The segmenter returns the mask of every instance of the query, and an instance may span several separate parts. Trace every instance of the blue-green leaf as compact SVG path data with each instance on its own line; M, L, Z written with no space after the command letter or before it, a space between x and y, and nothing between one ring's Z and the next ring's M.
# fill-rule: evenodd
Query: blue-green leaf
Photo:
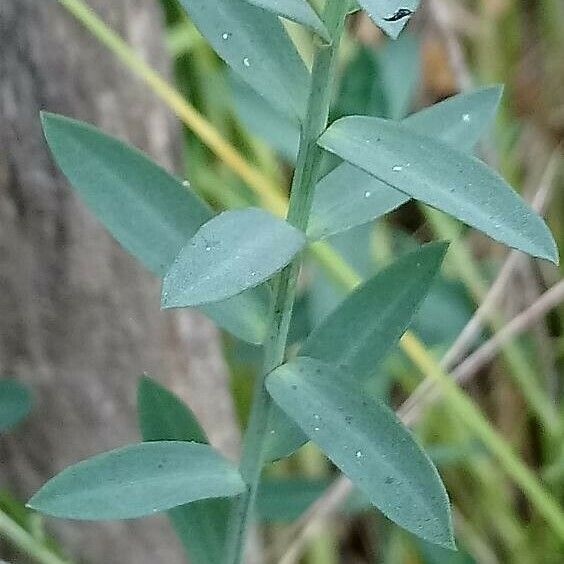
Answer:
M131 147L87 124L58 115L43 112L42 119L45 135L51 151L62 171L90 209L126 250L136 257L152 272L159 276L163 275L187 240L193 236L200 226L213 216L211 209L197 195L135 148Z
M358 4L364 9L375 23L392 38L396 39L419 6L420 0L358 0Z
M310 222L308 228L308 237L314 240L338 233L378 218L396 209L411 199L409 195L394 188L361 169L346 162L339 166L319 182L316 188ZM493 120L502 94L502 87L494 86L455 96L405 118L401 124L416 132L438 138L461 150L470 152Z
M197 195L139 151L87 124L54 114L43 113L42 118L46 139L58 165L89 208L121 245L153 273L159 276L164 275L182 248L204 223L214 217L211 209ZM264 288L258 288L228 301L202 310L222 327L244 340L260 344L266 331L265 322L269 299L268 291Z
M207 444L208 440L205 433L199 424L195 416L185 404L174 394L147 376L144 376L140 381L138 389L138 412L140 429L144 441L183 441Z
M287 223L258 208L249 208L221 214L204 225L178 256L163 281L162 307L167 308L193 306L227 299L247 289L263 283L288 264L306 243L304 234Z
M317 14L310 5L307 0L246 0L247 2L270 11L280 16L295 22L309 28L317 33L321 37L328 42L330 41L330 36L325 26Z
M0 382L0 433L11 429L29 414L32 406L32 399L30 391L24 386L15 380L9 379L2 379Z
M300 354L332 364L362 380L375 374L380 364L407 329L413 317L425 299L440 268L448 247L446 243L439 242L426 245L417 250L402 257L351 293L346 300L313 331L302 347Z
M138 403L139 421L144 441L159 441L163 440L192 441L200 443L208 443L207 437L193 414L183 402L172 393L148 377L144 377L140 382L138 392ZM221 560L229 509L229 501L225 499L207 499L176 507L168 511L168 515L193 564L215 564Z
M420 201L449 214L473 227L482 231L494 239L533 256L557 262L558 258L555 242L545 223L500 176L476 158L467 155L432 137L415 133L405 126L379 118L359 117L347 117L336 122L321 136L319 145L369 173L389 185Z
M360 381L372 376L408 327L411 320L423 302L442 263L447 247L445 243L432 243L404 256L358 288L312 332L300 351L300 355L311 357L334 365ZM274 409L271 419L267 445L267 459L274 460L287 456L308 441L307 437L279 410Z
M28 506L42 513L56 517L81 520L110 520L142 517L198 500L236 496L244 490L244 484L237 470L208 445L176 441L163 441L136 444L102 454L81 462L66 469L48 482L29 501Z
M269 392L277 403L377 507L390 519L412 533L430 542L449 548L454 548L449 502L445 489L433 464L389 408L379 402L371 401L351 377L318 360L301 357L282 366L268 376L266 383Z
M277 16L244 0L180 0L183 6L196 26L218 54L232 69L256 91L289 115L301 119L305 112L310 80L309 72L282 24Z

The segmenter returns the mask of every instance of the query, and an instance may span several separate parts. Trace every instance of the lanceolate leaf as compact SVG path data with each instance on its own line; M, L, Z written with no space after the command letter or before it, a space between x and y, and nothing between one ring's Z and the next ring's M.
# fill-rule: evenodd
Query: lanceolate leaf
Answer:
M358 4L366 11L374 22L393 39L396 39L419 6L419 0L358 0Z
M57 115L44 113L42 117L45 134L50 148L59 166L85 203L122 246L158 276L164 275L182 248L204 223L213 217L212 211L197 195L139 151L103 133L90 125ZM223 303L203 310L220 325L240 338L258 344L264 336L268 297L267 291L262 287Z
M185 307L224 300L245 290L263 283L288 264L306 243L304 234L287 223L260 209L250 208L248 209L223 213L204 225L180 253L164 279L163 285L162 304L164 308Z
M82 520L101 520L124 519L146 516L191 502L204 499L235 496L243 491L244 485L238 471L209 446L196 443L164 441L132 445L96 456L68 468L52 479L29 501L28 506L41 512L55 517Z
M302 347L300 354L321 360L338 367L359 379L363 379L375 374L380 364L407 329L412 318L426 297L439 270L448 247L447 243L431 243L401 258L358 288L319 326L313 331Z
M399 124L378 118L348 117L336 122L320 137L319 145L378 178L387 184L482 231L494 239L531 255L557 262L557 252L555 242L543 220L531 210L516 192L497 174L476 158L467 155L432 137L418 134Z
M441 266L447 247L445 243L432 243L404 256L358 288L319 326L312 332L300 351L300 355L315 358L337 367L359 381L375 374L380 364L386 357L408 327L411 320L423 302ZM288 456L308 440L281 411L274 410L271 425L272 432L268 437L268 458L272 460Z
M329 34L323 23L317 14L310 5L307 0L245 0L249 3L270 11L278 15L305 26L311 29L327 41L330 41Z
M384 405L367 399L366 395L351 377L317 360L302 357L282 366L269 375L266 384L269 392L277 403L378 508L390 519L414 534L428 541L445 547L454 548L449 502L445 489L433 464L392 412Z
M376 219L392 211L410 200L410 196L394 188L361 169L345 162L321 180L316 188L308 234L311 239L319 239L351 228ZM502 87L494 86L455 96L445 101L413 114L402 121L403 125L413 131L441 139L458 149L470 152L493 120L502 94Z
M211 209L194 193L139 151L107 135L87 124L54 114L43 113L42 118L45 135L51 151L62 171L87 205L125 249L141 261L149 270L160 276L164 274L185 242L196 233L199 227L213 216Z
M12 428L28 415L32 406L32 398L30 392L26 387L14 380L10 379L2 379L0 382L0 432L6 431Z
M139 383L138 398L139 421L144 441L172 440L208 443L207 437L193 414L183 402L173 394L146 376ZM191 503L170 509L168 515L193 564L217 564L221 559L229 508L229 501L225 499L208 499Z
M304 115L308 94L310 77L307 69L281 22L277 16L244 0L181 0L181 3L198 29L206 38L221 58L254 89L287 114L301 119Z

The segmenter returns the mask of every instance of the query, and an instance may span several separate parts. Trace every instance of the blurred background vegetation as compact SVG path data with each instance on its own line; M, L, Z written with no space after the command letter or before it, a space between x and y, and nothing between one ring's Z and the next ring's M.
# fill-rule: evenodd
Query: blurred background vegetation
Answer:
M396 119L472 87L504 83L505 92L496 125L480 147L480 156L495 166L527 200L544 197L544 211L560 248L564 248L564 177L562 169L562 144L564 137L564 5L562 0L428 0L398 42L388 41L364 14L352 15L343 49L332 117L361 113ZM564 561L563 541L507 473L506 469L471 431L452 403L440 400L422 417L414 430L443 475L454 505L455 525L460 551L457 555L426 545L391 525L354 494L336 515L331 515L308 541L301 561L307 564L360 563L366 562L439 564L455 563L559 563ZM562 418L564 351L564 308L556 307L519 337L504 346L494 360L479 365L465 388L506 442L518 453L559 505L564 499L564 449ZM412 328L438 360L442 358L481 305L507 259L508 250L436 213L412 202L380 221L332 238L331 243L360 274L367 277L416 244L438 238L456 239L442 274ZM288 186L297 144L297 130L230 73L199 34L175 0L162 0L176 85L186 99L257 169L283 191ZM259 515L265 526L265 555L274 557L283 553L296 534L291 524L325 491L337 473L315 447L308 445L290 458L273 465L261 494ZM260 197L189 128L184 129L184 176L217 210L261 204ZM475 349L492 337L499 328L533 303L561 279L559 268L523 258L511 262L499 298L471 344ZM296 345L342 298L346 292L313 261L308 261L302 278L291 338ZM239 421L243 427L248 412L253 379L260 367L260 350L223 335ZM397 408L422 379L420 372L399 349L369 384L369 392ZM287 24L306 61L311 57L311 37L296 26Z
M422 11L397 43L387 40L362 13L355 15L349 25L333 107L333 117L361 113L397 119L473 86L504 83L505 93L495 128L480 148L481 156L495 165L529 201L541 190L548 190L546 216L561 249L563 245L564 182L561 154L564 137L564 4L559 0L424 1ZM335 562L443 563L460 562L563 562L563 541L551 530L476 437L472 435L447 401L429 410L415 429L444 476L455 507L456 529L461 551L458 556L420 544L371 511L351 510L328 522L310 544L303 557L308 564L329 564ZM499 357L479 369L467 389L508 443L525 459L560 503L564 498L564 453L561 429L564 348L562 317L564 310L560 307L504 349ZM506 257L507 251L481 236L453 224L445 217L411 203L375 225L358 228L330 240L362 276L366 277L417 242L454 236L458 243L412 329L439 359L448 350L484 299ZM225 69L173 0L163 0L177 84L187 99L258 168L281 186L288 186L296 144L296 132ZM261 515L268 524L268 546L283 546L287 528L282 524L296 518L325 489L334 470L310 445L268 472L273 481L261 505ZM252 192L187 129L186 134L186 175L193 187L219 208L261 203ZM528 305L561 278L559 269L524 259L513 267L491 321L485 324L474 346L489 338L498 327ZM296 343L344 296L342 290L312 262L305 271L292 334ZM242 425L247 414L252 379L260 365L260 351L225 337L225 348L232 372L232 384ZM370 385L372 392L396 406L420 381L420 373L399 351ZM293 26L289 26L306 60L312 51L309 37Z

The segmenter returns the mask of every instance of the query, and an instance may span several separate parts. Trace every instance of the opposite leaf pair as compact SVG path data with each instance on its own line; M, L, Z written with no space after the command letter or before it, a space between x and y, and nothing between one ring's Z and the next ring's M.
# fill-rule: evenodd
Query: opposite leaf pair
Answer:
M281 425L277 431L287 442L289 435L294 437L293 450L310 438L348 475L368 498L391 519L422 538L447 546L453 545L447 495L434 467L388 407L366 398L361 386L363 380L396 342L422 301L442 261L446 248L445 244L432 244L404 257L356 291L312 335L301 350L311 358L301 357L277 369L267 378L267 388L272 396L297 427L300 433L290 433ZM198 518L212 524L205 538L217 533L225 507L218 501L201 501L213 498L234 496L241 491L242 483L236 470L204 444L173 442L185 440L208 442L193 417L187 417L170 398L159 394L159 406L155 402L154 387L145 381L141 387L139 406L143 435L146 440L172 439L173 441L136 445L98 456L68 469L48 483L31 501L30 505L46 513L61 517L85 519L114 519L146 515L196 501L196 505L186 505L170 513L176 528L183 531ZM166 420L175 422L163 432L161 420L166 411ZM402 286L408 272L412 272L412 285ZM205 487L199 487L205 475L210 480Z

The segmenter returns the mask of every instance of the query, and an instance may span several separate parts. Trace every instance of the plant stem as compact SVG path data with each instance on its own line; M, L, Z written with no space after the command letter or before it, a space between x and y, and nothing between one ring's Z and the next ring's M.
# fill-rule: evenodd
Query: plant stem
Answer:
M129 70L146 82L153 92L160 97L188 128L196 134L224 163L252 188L269 210L281 216L286 209L286 202L279 189L270 179L253 168L235 148L225 140L213 126L183 98L181 94L162 77L146 64L122 38L114 32L81 0L57 0L94 36L125 64ZM554 514L543 509L543 496L553 499L538 480L535 487L544 494L532 496L530 484L536 479L533 473L528 479L523 478L527 468L511 450L501 457L493 440L502 440L465 393L459 388L448 389L442 386L442 392L449 402L451 397L468 400L474 408L476 421L465 421L481 439L490 453L497 458L502 468L527 495L533 506L546 517ZM310 245L310 252L332 278L345 289L351 290L362 282L360 275L352 269L332 247L325 242L319 241ZM437 374L446 375L432 355L412 333L408 332L401 342L401 348L431 382ZM225 192L218 194L218 200L225 202ZM547 518L552 527L556 530L555 520ZM480 428L489 430L487 434L477 432ZM482 426L470 425L479 422ZM516 473L512 468L520 468Z
M69 560L64 560L40 543L27 531L12 519L4 512L0 510L0 535L5 537L11 544L41 564L69 564Z
M235 501L229 525L226 549L226 564L238 564L242 561L249 522L253 512L256 495L264 462L264 453L272 402L265 386L266 377L284 361L288 332L294 304L296 286L302 258L298 257L275 278L270 327L266 340L263 370L255 385L254 399L247 431L245 435L240 469L243 479L247 485L247 490ZM306 115L302 127L297 164L293 179L287 221L300 230L306 230L311 210L314 188L318 178L322 151L315 143L327 126L337 55L347 10L347 3L340 0L327 0L323 16L324 22L332 38L331 44L317 43L312 71L311 86Z

